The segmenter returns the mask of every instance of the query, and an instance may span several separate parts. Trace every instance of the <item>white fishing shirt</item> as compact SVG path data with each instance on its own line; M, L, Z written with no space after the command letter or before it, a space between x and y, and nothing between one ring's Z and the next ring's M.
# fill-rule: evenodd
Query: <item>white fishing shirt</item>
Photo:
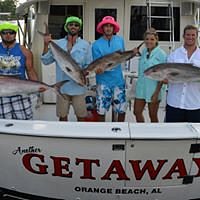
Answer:
M167 104L173 107L182 109L191 110L200 109L200 82L189 82L187 83L178 83L174 84L170 83L168 85ZM195 51L190 58L188 58L187 51L183 46L177 49L168 56L168 63L191 63L196 66L200 68L200 50L198 47ZM185 73L189 73L191 72L187 72Z

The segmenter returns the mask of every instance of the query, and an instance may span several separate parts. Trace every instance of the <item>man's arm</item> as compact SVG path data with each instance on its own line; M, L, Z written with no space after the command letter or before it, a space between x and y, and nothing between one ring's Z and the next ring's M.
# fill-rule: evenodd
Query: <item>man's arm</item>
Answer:
M38 77L33 65L33 56L32 52L25 47L23 46L21 46L21 49L26 59L25 63L26 67L26 71L27 75L30 80L38 80Z
M52 37L51 39L51 34L49 35L45 35L44 38L44 44L43 51L42 55L45 55L48 51L49 49L48 48L50 41L51 43Z

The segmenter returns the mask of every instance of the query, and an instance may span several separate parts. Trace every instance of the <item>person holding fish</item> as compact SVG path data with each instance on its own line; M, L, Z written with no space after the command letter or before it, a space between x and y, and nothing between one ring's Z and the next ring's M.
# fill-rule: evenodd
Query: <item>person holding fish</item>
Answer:
M84 121L87 116L86 101L85 102L86 87L84 87L85 83L85 78L81 70L85 68L92 61L92 57L91 46L87 41L79 37L79 33L82 27L82 20L78 17L74 16L70 16L65 20L64 28L66 32L66 36L58 40L52 40L51 35L46 33L44 36L44 46L43 53L41 57L43 64L47 65L56 62L56 77L57 81L68 80L70 81L62 87L61 90L62 94L66 97L64 99L57 95L56 109L57 115L60 121L68 121L68 117L69 109L70 105L72 104L78 121Z
M96 75L96 79L97 87L96 91L97 95L97 109L99 121L105 121L105 116L111 105L113 105L113 112L117 113L117 117L116 121L121 122L125 121L125 115L127 107L125 91L125 81L123 77L122 71L121 64L117 64L115 67L110 70L106 70L100 66L95 69ZM93 59L95 60L106 55L114 52L119 50L124 51L125 49L124 44L124 40L121 36L115 35L120 29L120 25L115 20L112 16L106 16L98 23L96 31L103 35L93 43L92 48Z
M182 82L177 83L173 83L168 80L168 92L167 96L166 117L166 122L200 122L200 83L196 78L194 74L194 80L191 79L190 81L186 80ZM198 33L198 28L192 25L188 25L184 28L183 35L183 41L184 41L183 45L172 52L168 57L168 63L181 63L192 64L196 67L200 68L200 50L197 45ZM188 74L194 73L192 67L188 67L188 70L184 69L184 65L182 66L183 70L181 72L181 64L179 69L173 74L175 80L181 73L183 74L182 78L187 77L187 73Z
M16 35L19 28L17 25L7 22L0 24L0 34L2 41L0 44L0 75L18 78L24 80L26 79L26 75L27 73L28 79L36 81L38 78L35 70L33 66L33 56L32 52L25 47L16 42ZM31 99L28 95L16 94L14 95L8 95L0 97L0 118L7 119L28 120L33 118L33 115ZM7 80L9 81L9 77ZM9 90L9 88L6 89Z
M159 107L159 104L165 91L163 86L163 82L150 79L149 78L144 76L144 71L154 65L165 62L167 57L166 53L162 50L158 44L158 39L159 41L158 35L155 29L154 28L150 28L145 32L144 37L144 41L146 46L141 54L141 56L139 60L138 71L138 78L136 82L135 98L134 103L134 113L137 122L144 122L145 120L144 121L143 111L146 104L148 104L149 117L150 117L151 122L158 122L158 117L157 115Z

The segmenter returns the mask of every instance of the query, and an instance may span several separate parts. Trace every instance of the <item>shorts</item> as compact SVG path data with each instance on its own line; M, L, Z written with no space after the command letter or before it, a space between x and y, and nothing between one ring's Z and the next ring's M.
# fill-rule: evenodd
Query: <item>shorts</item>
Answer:
M87 116L87 112L85 98L85 94L83 95L77 95L71 96L66 94L62 94L65 96L65 99L59 96L57 96L56 111L58 117L64 117L68 116L69 112L70 104L72 104L74 111L77 117L78 117L82 118Z
M26 120L33 119L32 103L30 97L21 95L16 95L14 96L4 97L0 97L0 118L3 119L9 119Z
M97 85L97 99L96 97L97 105L97 110L98 114L103 115L109 110L111 105L113 106L113 108L114 112L119 113L125 113L127 108L126 96L125 91L125 86L123 85L121 86L109 87L105 85Z

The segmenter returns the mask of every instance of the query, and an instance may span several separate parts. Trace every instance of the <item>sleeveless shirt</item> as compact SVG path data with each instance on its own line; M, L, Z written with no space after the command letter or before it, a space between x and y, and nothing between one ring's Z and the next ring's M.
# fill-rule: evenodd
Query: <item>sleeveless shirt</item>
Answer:
M25 79L25 57L20 47L20 45L21 44L17 43L11 48L5 48L0 42L0 75L6 75L17 76L22 79Z

